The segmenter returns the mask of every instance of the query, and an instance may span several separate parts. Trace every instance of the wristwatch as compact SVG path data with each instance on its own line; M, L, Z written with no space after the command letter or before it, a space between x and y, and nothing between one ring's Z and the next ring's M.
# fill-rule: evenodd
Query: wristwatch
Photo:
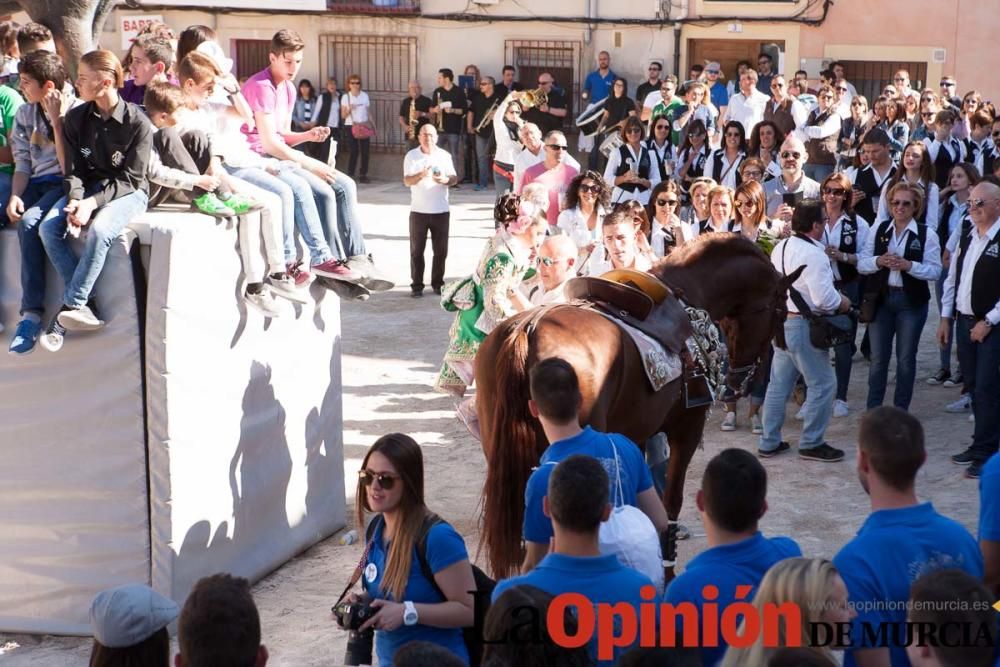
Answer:
M412 626L418 623L418 614L413 602L409 601L403 601L404 608L403 621L406 626Z

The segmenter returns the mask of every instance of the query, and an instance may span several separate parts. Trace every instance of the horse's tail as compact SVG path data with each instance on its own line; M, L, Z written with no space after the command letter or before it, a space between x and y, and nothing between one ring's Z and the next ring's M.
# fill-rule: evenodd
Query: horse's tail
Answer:
M492 410L492 427L482 433L484 450L491 453L485 481L483 503L483 535L488 559L493 575L498 578L510 576L517 573L522 558L520 541L524 511L524 491L533 466L537 465L539 456L535 423L528 410L527 401L529 390L527 367L529 348L529 335L523 322L512 326L496 350L494 378L495 387L493 405L480 406L480 410Z

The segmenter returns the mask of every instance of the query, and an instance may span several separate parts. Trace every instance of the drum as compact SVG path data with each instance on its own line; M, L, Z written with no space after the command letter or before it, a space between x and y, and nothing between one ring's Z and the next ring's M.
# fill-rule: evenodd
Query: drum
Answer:
M609 157L611 153L621 147L625 143L621 136L620 132L616 129L601 142L599 149L601 153L606 157Z
M605 99L590 105L575 119L575 124L579 129L581 136L592 136L596 134L604 111L604 107Z

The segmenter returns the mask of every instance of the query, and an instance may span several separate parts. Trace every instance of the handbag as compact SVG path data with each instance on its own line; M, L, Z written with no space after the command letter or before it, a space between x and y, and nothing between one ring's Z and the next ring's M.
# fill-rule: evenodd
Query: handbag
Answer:
M664 588L664 571L659 536L653 523L640 509L625 503L621 477L621 464L616 445L608 435L614 454L616 477L614 491L614 506L608 520L601 523L599 537L601 555L614 555L621 564L645 575L653 581L658 592L662 593Z
M788 290L789 296L799 311L799 314L807 320L809 324L810 343L817 349L826 349L850 342L854 339L855 334L854 321L850 314L818 315L813 312L800 293L794 286L789 285ZM782 249L782 272L787 276L784 266L784 252L788 242Z
M369 139L375 136L376 133L374 128L370 122L368 121L362 123L358 123L356 122L351 125L351 130L353 138L359 140Z

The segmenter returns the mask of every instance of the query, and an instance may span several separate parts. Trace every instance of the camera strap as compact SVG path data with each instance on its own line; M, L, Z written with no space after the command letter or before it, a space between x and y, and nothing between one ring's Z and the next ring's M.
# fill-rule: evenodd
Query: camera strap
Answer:
M342 593L338 598L334 606L339 605L353 587L360 579L368 558L374 542L375 536L374 527L370 532L370 536L360 559L347 585ZM377 516L369 525L374 526L375 522L379 520Z

